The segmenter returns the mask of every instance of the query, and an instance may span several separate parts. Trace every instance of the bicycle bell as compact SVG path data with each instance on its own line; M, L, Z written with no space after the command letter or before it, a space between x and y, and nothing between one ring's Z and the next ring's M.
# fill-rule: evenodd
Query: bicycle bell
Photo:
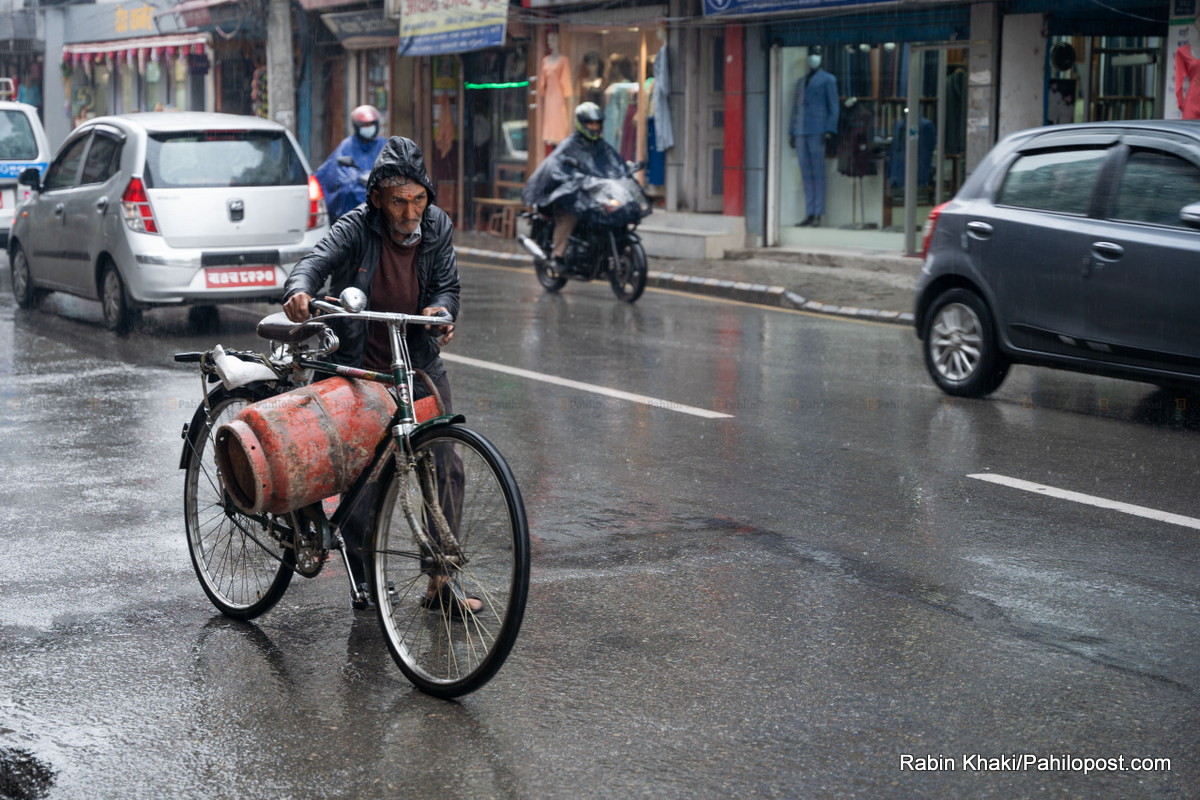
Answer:
M366 308L368 301L367 295L360 289L353 287L347 287L340 295L339 300L345 311L353 313L357 313L362 311Z

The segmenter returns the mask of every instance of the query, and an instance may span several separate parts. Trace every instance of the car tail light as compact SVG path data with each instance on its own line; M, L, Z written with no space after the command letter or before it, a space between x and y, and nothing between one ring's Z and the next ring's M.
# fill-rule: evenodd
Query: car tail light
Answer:
M134 176L131 180L122 197L125 221L130 229L137 232L156 234L160 233L147 195L140 179Z
M923 230L923 237L922 256L923 260L927 256L937 222L938 218L942 211L951 203L948 201L933 208L930 213L925 222Z
M308 180L309 196L309 204L308 229L313 229L325 225L328 219L327 208L322 188L315 176L310 175Z

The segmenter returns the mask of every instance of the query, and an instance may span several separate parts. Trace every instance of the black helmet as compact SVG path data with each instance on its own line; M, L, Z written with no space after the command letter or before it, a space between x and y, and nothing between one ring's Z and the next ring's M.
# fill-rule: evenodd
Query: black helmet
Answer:
M595 140L600 137L600 133L591 131L586 127L586 123L591 122L603 122L603 113L597 104L589 101L580 104L576 107L575 112L576 128L581 134L590 140Z

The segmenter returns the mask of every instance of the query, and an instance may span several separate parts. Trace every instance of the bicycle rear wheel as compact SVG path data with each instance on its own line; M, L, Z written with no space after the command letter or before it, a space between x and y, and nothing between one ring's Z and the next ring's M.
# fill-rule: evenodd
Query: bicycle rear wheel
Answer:
M234 418L241 409L260 398L245 388L229 392L219 388L210 395L208 414L200 408L191 424L199 430L189 430L186 458L184 508L188 547L194 569L207 596L220 611L229 617L245 620L261 615L274 606L283 595L291 580L295 563L293 548L283 544L292 542L292 529L288 518L265 514L250 516L241 513L231 501L214 458L214 442L217 428Z
M375 516L371 588L388 648L401 671L417 688L434 696L451 698L476 690L494 676L514 644L524 612L529 580L529 540L523 501L510 469L493 445L475 431L456 425L443 425L420 432L412 439L417 468L407 474L397 470L381 493ZM444 600L427 596L431 587L451 579L469 598L477 598L481 606L477 610L448 597ZM429 534L433 552L421 552L405 509Z

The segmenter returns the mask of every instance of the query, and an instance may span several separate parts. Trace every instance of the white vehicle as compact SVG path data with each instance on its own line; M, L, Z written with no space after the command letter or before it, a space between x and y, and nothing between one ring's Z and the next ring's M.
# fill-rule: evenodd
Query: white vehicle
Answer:
M34 167L43 172L48 164L51 153L47 138L35 107L19 102L0 100L0 245L7 242L13 222L17 204L29 191L18 184L18 176L28 168ZM0 96L5 93L0 84ZM11 80L3 79L8 82L11 89Z
M118 332L128 329L133 311L154 305L185 304L199 307L205 320L215 319L215 304L242 301L279 301L290 268L324 236L329 229L323 193L290 131L275 123L258 117L192 112L155 112L93 118L69 135L42 177L37 170L26 170L19 179L34 191L21 206L8 243L14 295L20 306L30 308L45 291L60 291L101 300L106 326Z

